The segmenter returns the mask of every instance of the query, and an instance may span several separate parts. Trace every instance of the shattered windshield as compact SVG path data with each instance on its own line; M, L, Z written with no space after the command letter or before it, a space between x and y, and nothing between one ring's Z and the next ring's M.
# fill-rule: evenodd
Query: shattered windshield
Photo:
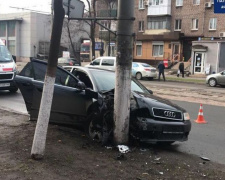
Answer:
M108 91L115 88L115 73L107 71L98 71L94 70L96 71L92 71L92 74L97 84L98 90L101 91ZM134 91L145 93L148 93L147 89L142 85L141 84L136 82L133 79L131 82L131 90Z
M12 61L12 57L10 53L4 45L0 45L0 62L11 62Z

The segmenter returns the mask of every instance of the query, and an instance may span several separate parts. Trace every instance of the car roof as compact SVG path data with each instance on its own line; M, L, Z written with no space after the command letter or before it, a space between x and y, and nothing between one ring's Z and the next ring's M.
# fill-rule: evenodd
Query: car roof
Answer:
M90 67L76 66L63 66L63 68L69 68L74 69L72 68L80 69L84 71L88 71L86 72L93 71L97 71L110 72L114 72L116 71L104 69L96 67Z
M110 56L102 56L100 57L99 57L93 60L95 60L100 58L109 59L113 59L111 58L116 59L116 57Z

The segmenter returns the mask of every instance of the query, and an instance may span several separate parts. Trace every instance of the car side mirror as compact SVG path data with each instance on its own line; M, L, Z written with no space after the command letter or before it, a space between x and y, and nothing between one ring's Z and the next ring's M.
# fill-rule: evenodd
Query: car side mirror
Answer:
M225 73L223 72L221 72L221 75L225 75Z
M147 91L151 94L153 94L153 91L149 89Z
M91 61L90 65L94 65L93 61L92 63Z
M87 87L86 86L83 82L79 81L77 84L77 88L83 90Z

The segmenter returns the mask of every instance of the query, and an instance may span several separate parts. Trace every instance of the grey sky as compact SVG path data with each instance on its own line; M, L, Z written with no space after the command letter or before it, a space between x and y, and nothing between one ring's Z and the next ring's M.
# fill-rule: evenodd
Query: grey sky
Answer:
M45 12L50 13L51 11L51 4L52 0L0 0L0 14L11 13L18 12L22 12L27 11L19 8L32 9L30 10ZM18 7L18 9L14 8L10 8L10 6L13 7Z

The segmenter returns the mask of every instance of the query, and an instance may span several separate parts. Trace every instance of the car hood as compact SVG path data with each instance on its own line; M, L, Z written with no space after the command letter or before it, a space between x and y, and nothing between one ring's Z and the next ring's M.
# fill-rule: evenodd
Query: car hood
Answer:
M168 100L160 98L160 97L150 94L143 93L134 91L132 93L134 98L136 101L138 105L138 108L148 108L150 112L152 112L152 108L165 109L165 110L178 111L185 112L187 111L177 105L173 103Z

